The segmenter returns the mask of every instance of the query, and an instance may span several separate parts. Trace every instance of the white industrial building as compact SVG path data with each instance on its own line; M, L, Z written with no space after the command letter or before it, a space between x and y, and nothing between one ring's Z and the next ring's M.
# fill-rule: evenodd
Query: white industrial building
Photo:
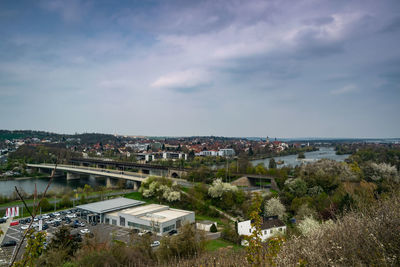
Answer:
M230 149L219 149L219 151L215 150L205 150L195 154L197 156L213 156L230 157L235 156L235 152L234 149L228 148Z
M159 235L163 235L173 230L177 230L185 223L195 223L195 212L169 208L168 206L155 204L150 204L126 209L109 213L105 215L105 223L134 229L151 231Z

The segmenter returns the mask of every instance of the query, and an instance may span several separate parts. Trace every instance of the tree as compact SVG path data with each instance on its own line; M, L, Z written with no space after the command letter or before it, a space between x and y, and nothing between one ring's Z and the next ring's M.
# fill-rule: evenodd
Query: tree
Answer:
M205 250L206 237L202 233L195 230L194 226L186 222L180 229L180 234L173 236L166 236L161 239L161 244L159 249L157 250L159 258L165 261L178 257L180 258L184 258L193 256L197 254L198 255Z
M298 227L300 231L303 235L307 235L316 230L319 226L319 222L311 217L307 217L301 221L298 225Z
M274 216L276 215L280 218L278 219L284 220L286 217L286 211L285 207L278 198L271 198L265 203L264 214L266 216Z
M266 170L263 163L258 164L255 168L255 170L256 174L263 175L267 174L266 173Z
M304 152L300 152L298 155L298 159L305 159L305 155Z
M85 184L83 190L83 191L86 195L88 197L90 192L92 192L92 190L93 190L91 186L87 184Z
M49 244L48 249L49 250L63 251L67 252L68 257L69 256L73 256L76 251L80 248L80 244L77 239L72 237L70 230L67 226L61 226L54 234L54 235Z
M41 202L40 203L40 207L42 211L48 211L52 210L53 207L49 202L47 198L43 198Z
M218 232L218 230L215 224L213 223L210 229L211 234L212 233L214 233Z
M250 215L251 223L251 235L245 237L246 242L247 240L248 245L246 248L246 257L248 262L254 266L261 266L262 262L263 253L263 249L261 237L262 235L261 230L261 226L262 220L260 214L261 210L260 208L262 200L259 194L256 193L251 209Z
M274 158L271 158L269 161L269 169L273 169L277 168L277 166L276 162Z
M289 179L285 181L285 185L287 190L291 193L297 197L301 197L305 195L307 192L307 185L305 181L300 178L295 178L297 179Z
M229 183L223 183L221 179L215 179L213 183L209 188L208 190L208 194L213 198L221 198L224 192L235 192L239 189L237 187L232 185Z
M32 228L29 231L28 235L26 248L21 260L17 262L15 262L13 266L15 267L36 266L36 262L39 257L41 256L45 249L44 243L46 242L46 233L44 232L36 232L36 234Z
M71 201L70 197L68 195L64 195L61 200L60 203L60 207L66 208L71 207L72 207L73 203Z

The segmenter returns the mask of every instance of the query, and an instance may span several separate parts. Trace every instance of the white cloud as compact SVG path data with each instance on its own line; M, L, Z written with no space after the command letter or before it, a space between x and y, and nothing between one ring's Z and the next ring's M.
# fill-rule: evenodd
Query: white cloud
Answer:
M358 91L358 87L354 85L350 84L338 89L331 90L330 93L333 95L341 95L351 93Z
M206 72L202 70L191 69L189 70L181 71L167 74L160 77L153 82L151 86L155 88L190 88L206 84L210 81L210 75Z

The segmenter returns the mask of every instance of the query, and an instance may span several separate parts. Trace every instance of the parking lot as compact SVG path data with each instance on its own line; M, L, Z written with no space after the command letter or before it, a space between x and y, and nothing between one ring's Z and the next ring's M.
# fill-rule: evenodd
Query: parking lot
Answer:
M129 242L131 238L131 230L119 226L104 224L91 224L80 218L78 212L70 212L67 214L65 210L57 216L47 217L46 215L42 215L43 226L48 225L47 229L42 231L47 232L47 243L49 243L54 234L61 225L66 225L70 226L71 234L79 234L83 237L86 235L82 232L88 231L94 234L101 240L110 240L111 238L125 242ZM27 227L30 223L18 223L18 225L9 226L5 234L2 244L7 242L13 240L19 243L25 231L23 228ZM0 247L0 266L7 265L9 262L17 246ZM26 243L25 241L18 256L19 258L23 255ZM36 221L32 224L37 232L39 222ZM161 238L153 236L153 240L158 240ZM53 222L59 220L59 224Z

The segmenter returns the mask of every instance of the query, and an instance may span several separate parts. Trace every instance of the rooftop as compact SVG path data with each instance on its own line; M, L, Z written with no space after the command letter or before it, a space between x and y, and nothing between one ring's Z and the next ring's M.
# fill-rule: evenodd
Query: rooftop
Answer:
M140 201L120 197L122 198L117 198L98 202L82 205L77 206L77 209L78 208L101 214L101 213L105 213L115 211L132 207L144 204L146 202Z
M114 212L108 215L114 216L125 215L134 216L144 220L159 222L165 222L177 218L179 218L188 214L193 213L192 211L181 210L177 209L172 209L167 206L163 205L153 204L147 205L125 209L117 212Z

